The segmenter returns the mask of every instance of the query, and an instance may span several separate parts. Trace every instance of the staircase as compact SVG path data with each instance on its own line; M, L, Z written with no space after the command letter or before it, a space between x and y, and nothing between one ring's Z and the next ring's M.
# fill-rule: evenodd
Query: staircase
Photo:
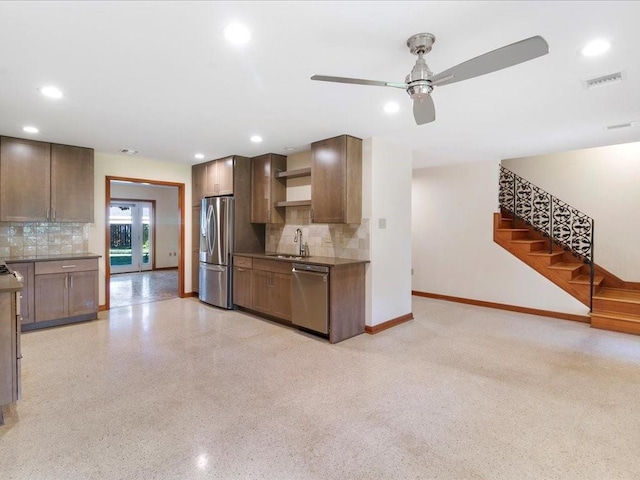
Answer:
M591 327L640 335L640 291L635 284L629 284L597 265L593 261L593 237L594 223L592 219L501 166L500 177L500 212L494 214L494 242L498 244L571 295L590 308Z

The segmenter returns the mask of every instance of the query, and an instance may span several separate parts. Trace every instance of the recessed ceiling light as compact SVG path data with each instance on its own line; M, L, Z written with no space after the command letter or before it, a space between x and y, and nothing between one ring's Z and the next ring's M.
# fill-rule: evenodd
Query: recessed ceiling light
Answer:
M250 137L251 142L255 143L259 143L263 141L262 137L258 135L254 135Z
M34 133L39 133L39 129L33 126L24 126L23 129L24 132L31 133L36 134Z
M585 46L580 51L583 56L590 57L597 56L602 54L609 50L610 44L607 40L601 39L597 39L590 42Z
M134 155L139 153L137 150L124 147L126 148L120 148L119 152L122 153L130 155Z
M294 151L297 149L294 147L284 147L284 150L287 151Z
M400 107L398 103L394 102L389 102L384 105L384 109L385 113L391 114L396 113L399 111Z
M606 130L610 130L609 131L613 130L617 130L629 128L636 126L637 122L628 122L620 124L610 125L609 125L603 128Z
M56 99L60 99L63 95L63 94L61 90L54 86L45 86L38 88L41 93L41 94L49 98Z
M194 158L199 159L204 159L204 154L198 153L194 155Z
M237 23L234 23L227 26L223 29L224 34L228 41L235 45L243 45L249 42L251 38L251 33L248 28L241 24Z

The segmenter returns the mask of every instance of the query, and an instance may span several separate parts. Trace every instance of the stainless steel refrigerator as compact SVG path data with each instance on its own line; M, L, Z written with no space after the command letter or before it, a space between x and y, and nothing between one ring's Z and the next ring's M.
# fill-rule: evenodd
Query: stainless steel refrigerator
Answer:
M206 197L202 199L200 225L199 276L199 300L212 305L228 309L233 309L232 296L232 257L234 241L234 197Z

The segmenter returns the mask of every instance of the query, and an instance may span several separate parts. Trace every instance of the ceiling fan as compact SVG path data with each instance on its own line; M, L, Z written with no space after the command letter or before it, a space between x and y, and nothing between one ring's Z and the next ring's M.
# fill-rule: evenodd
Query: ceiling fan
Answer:
M435 109L431 94L434 87L449 84L483 75L522 63L549 53L549 47L545 39L540 36L534 36L505 46L476 57L435 75L430 70L423 56L431 51L435 38L434 34L426 33L419 33L411 37L406 41L411 53L419 56L412 70L406 77L404 83L387 82L353 78L318 75L312 75L311 80L364 85L383 86L405 89L413 101L413 110L415 121L419 125L435 121Z

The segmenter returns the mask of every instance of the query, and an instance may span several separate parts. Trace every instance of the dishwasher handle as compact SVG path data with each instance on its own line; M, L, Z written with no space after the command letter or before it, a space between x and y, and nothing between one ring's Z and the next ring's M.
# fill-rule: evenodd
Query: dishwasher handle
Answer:
M329 267L318 265L293 263L292 273L310 273L329 274Z

